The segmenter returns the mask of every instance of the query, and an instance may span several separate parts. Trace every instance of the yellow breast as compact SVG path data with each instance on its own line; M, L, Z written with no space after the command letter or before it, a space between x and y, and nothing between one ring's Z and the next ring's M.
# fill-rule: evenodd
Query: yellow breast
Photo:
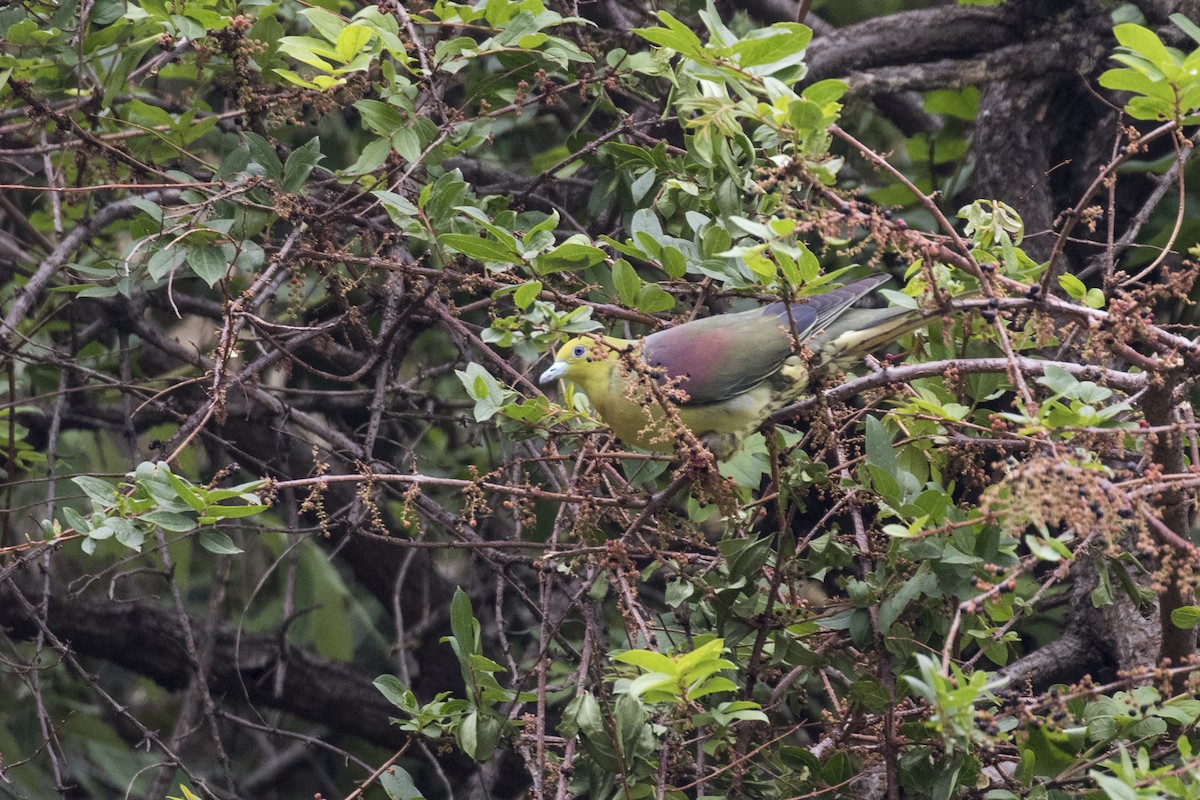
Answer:
M718 456L727 455L739 441L755 431L768 416L801 396L807 388L808 372L798 358L791 358L776 375L745 392L716 403L701 405L682 404L675 406L680 422L697 437L711 444L714 437L727 444L718 448ZM596 376L596 381L580 380L581 387L602 419L623 442L654 452L671 452L678 434L668 421L662 402L642 382L622 373L622 369L614 368L605 376Z

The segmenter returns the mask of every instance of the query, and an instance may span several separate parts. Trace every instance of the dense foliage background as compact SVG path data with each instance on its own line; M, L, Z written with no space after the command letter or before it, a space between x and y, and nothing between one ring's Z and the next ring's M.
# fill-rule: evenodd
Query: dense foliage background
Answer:
M359 4L336 0L23 0L0 7L0 458L4 467L0 578L0 797L855 798L1198 797L1194 508L1200 477L1193 383L1200 365L1194 306L1197 176L1190 162L1200 110L1200 5L1195 0L947 2L511 0ZM549 350L568 335L602 330L632 337L677 321L800 294L884 270L896 276L888 301L922 306L931 326L778 416L725 464L685 441L672 457L630 452L608 437L578 392L534 385Z

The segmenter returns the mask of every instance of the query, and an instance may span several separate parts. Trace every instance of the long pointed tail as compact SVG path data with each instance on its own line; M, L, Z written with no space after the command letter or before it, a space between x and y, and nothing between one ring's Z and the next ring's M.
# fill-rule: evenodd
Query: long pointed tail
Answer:
M809 346L816 355L821 365L848 366L876 350L891 344L908 333L928 325L930 315L919 310L893 307L878 309L848 309L825 330L819 333L809 342Z

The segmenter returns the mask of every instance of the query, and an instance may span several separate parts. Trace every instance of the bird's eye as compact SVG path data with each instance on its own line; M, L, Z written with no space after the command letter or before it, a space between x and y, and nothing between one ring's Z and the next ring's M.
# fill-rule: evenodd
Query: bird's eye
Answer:
M572 353L573 357L580 358L584 356L587 351L585 346L581 345L577 345L573 348Z

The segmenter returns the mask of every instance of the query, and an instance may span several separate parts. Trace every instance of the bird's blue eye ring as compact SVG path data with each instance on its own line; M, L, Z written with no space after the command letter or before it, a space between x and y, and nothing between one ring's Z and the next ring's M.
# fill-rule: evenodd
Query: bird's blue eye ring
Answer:
M586 353L586 347L582 345L577 345L573 348L572 353L573 357L579 358L584 356Z

